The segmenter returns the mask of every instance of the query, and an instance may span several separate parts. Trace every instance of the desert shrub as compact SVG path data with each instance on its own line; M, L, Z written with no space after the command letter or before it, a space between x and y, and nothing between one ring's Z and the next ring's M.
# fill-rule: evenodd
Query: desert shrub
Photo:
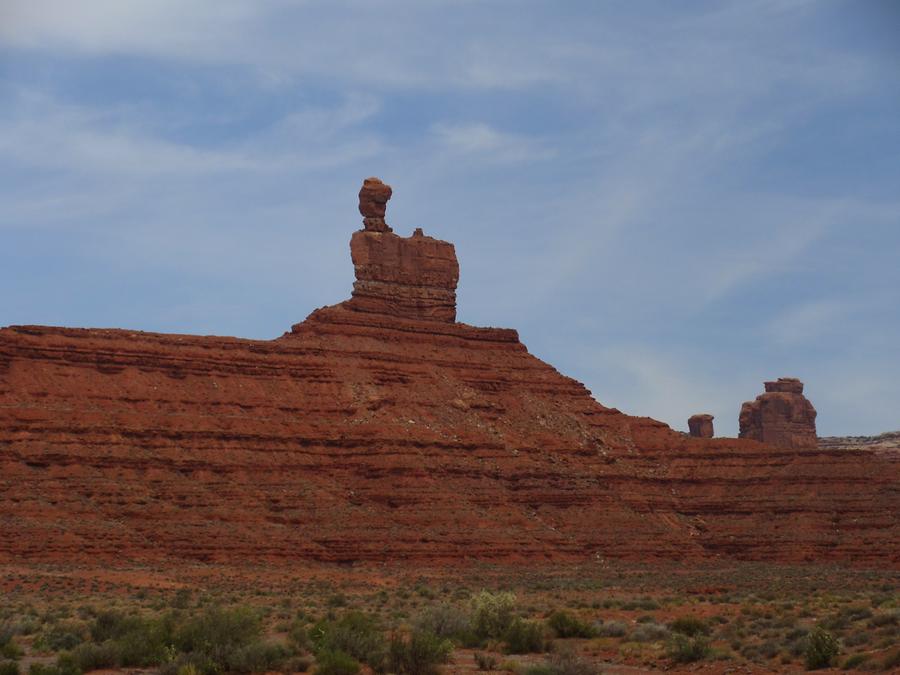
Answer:
M710 630L709 626L703 621L695 617L685 616L687 617L680 617L671 622L669 627L672 632L679 633L683 635L691 637L709 634Z
M70 654L64 653L58 657L55 665L40 664L36 663L31 665L29 669L29 675L81 675L81 671L75 663Z
M554 612L548 617L547 622L548 626L558 638L591 638L597 633L591 625L578 619L567 612L558 610Z
M701 636L691 638L681 633L676 633L672 637L667 646L667 656L677 663L687 663L705 659L710 653L710 648L708 640Z
M61 622L45 628L35 641L34 645L36 649L42 651L59 652L73 649L85 639L84 627L82 625L69 622Z
M375 617L356 611L350 611L335 621L320 621L312 628L310 637L318 659L320 652L336 653L341 652L369 665L378 671L383 665L387 656L387 647L386 642Z
M513 623L516 598L514 594L507 592L493 593L483 591L473 597L471 601L471 625L476 635L482 639L486 638L501 639Z
M360 664L351 656L345 652L337 651L324 650L317 653L315 675L356 675L360 669Z
M127 615L120 612L106 611L96 615L88 630L90 640L80 644L72 650L72 655L82 669L87 670L92 663L97 667L118 666L129 666L144 667L160 665L166 656L166 646L172 642L172 618L168 616L159 618L147 618L134 614Z
M872 616L869 622L869 627L895 626L900 624L900 616L896 613L888 613L886 614L876 614Z
M660 604L651 598L640 598L642 599L632 600L621 604L621 609L626 610L638 610L651 611L660 609Z
M621 621L611 621L607 622L600 622L596 627L596 635L603 637L623 637L627 634L628 630L627 624Z
M512 622L504 635L505 649L510 654L538 653L544 650L545 643L543 626L535 621L528 621L517 617Z
M855 654L844 661L841 667L844 670L849 670L856 669L869 659L869 655L865 654Z
M424 631L414 631L407 640L395 634L390 641L388 662L392 671L401 675L430 675L437 672L437 664L446 663L453 649L453 643L449 640L438 636L433 633Z
M472 643L475 636L469 616L459 608L449 603L442 603L425 609L417 618L415 622L416 630L433 634L442 638L451 639L464 644Z
M545 664L534 665L529 667L524 671L524 675L555 675L550 665L545 663Z
M308 651L310 647L310 640L304 622L298 618L288 626L287 634L288 642L296 654Z
M108 668L120 666L122 661L121 654L117 644L111 640L100 644L86 642L79 645L71 652L73 659L80 670L86 672L103 668Z
M307 656L296 656L286 660L283 665L285 673L303 673L308 672L313 662L311 658Z
M900 667L900 650L896 650L896 651L889 655L885 658L882 664L882 670L891 670Z
M10 660L19 660L23 654L21 649L13 638L11 636L0 648L0 657Z
M654 623L646 623L638 626L631 634L629 638L634 641L643 643L663 641L670 637L670 632L665 626Z
M282 646L260 642L261 624L259 615L248 607L236 607L230 608L212 607L176 626L172 638L172 644L184 655L181 659L182 665L191 665L201 673L211 673L224 671L245 672L260 672L273 669L288 656L288 651Z
M839 652L839 644L832 634L820 627L817 627L807 635L804 656L807 670L814 670L824 668L829 666Z
M284 662L290 654L284 645L259 642L253 642L235 650L229 660L229 670L239 673L261 673L271 671Z
M80 662L87 664L97 659L97 667L106 666L146 667L160 665L166 657L166 647L173 642L174 618L169 615L153 618L148 618L133 614L128 615L113 611L105 611L98 614L90 626L90 636L94 644L84 646L73 651L73 656Z
M577 655L571 651L564 651L552 656L548 664L553 675L597 675L598 669L592 664Z
M757 653L764 659L771 659L778 655L780 651L780 647L773 640L765 640L757 645Z
M498 659L492 655L479 652L475 652L474 657L478 671L491 671L495 670L498 664Z
M20 675L20 671L18 663L11 661L0 661L0 675Z

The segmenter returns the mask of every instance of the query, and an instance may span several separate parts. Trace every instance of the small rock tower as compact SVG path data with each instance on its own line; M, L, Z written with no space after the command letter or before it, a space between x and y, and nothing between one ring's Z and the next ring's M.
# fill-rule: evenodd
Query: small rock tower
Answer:
M817 412L810 402L803 394L804 384L797 378L780 378L776 381L765 382L765 392L752 401L743 403L740 413L739 422L739 437L752 439L783 448L809 448L816 447L818 443L815 422Z
M712 438L714 434L713 420L715 416L708 414L694 414L688 420L689 432L691 437L706 438Z

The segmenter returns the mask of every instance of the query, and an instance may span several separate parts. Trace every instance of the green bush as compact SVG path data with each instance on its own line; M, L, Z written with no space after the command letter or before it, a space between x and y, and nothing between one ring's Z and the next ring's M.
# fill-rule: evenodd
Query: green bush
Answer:
M36 649L42 651L57 652L71 650L84 641L85 637L82 626L67 622L63 623L55 624L44 630L35 641L34 645Z
M543 627L540 623L533 621L527 621L517 617L511 623L503 637L507 653L514 654L539 653L544 650L545 643Z
M672 637L667 647L667 656L677 663L687 663L702 660L708 657L710 653L710 647L708 642L705 637L700 636L691 638L681 633L676 633Z
M491 671L495 670L498 664L498 659L492 655L479 652L475 652L474 657L478 671Z
M895 668L900 667L900 650L896 650L893 654L887 656L883 662L882 666L883 670L891 670Z
M525 671L525 675L597 675L598 669L592 664L588 662L571 651L565 651L558 654L554 654L549 660L543 664L531 667Z
M253 642L236 649L230 656L228 662L229 670L238 673L261 673L275 670L280 664L284 663L289 655L288 651L283 645L258 642Z
M509 592L491 593L487 591L482 591L471 599L471 625L476 635L481 638L502 639L513 622L516 599L515 595Z
M691 637L709 634L710 630L709 626L703 621L694 617L679 617L670 623L669 627L672 632L679 633Z
M70 654L64 653L59 656L55 665L50 665L37 663L33 663L29 669L29 675L81 675L81 671Z
M604 637L624 637L628 631L627 625L621 621L601 622L596 629L597 635Z
M554 612L548 617L547 622L548 626L558 638L590 638L596 636L596 630L589 624L578 619L567 612L558 610Z
M629 639L639 643L657 642L667 640L670 636L670 632L665 626L655 623L645 623L638 626L630 635Z
M463 644L473 644L475 636L469 616L459 608L449 603L442 603L424 610L415 621L416 630L431 633L439 637L451 639Z
M403 675L431 675L438 672L437 666L442 663L446 663L453 649L453 643L430 632L422 631L414 631L407 640L395 635L391 637L388 660L391 671Z
M555 675L551 667L547 664L539 664L528 667L524 672L524 675Z
M360 664L352 656L340 651L321 650L317 655L316 675L356 675L360 669Z
M241 651L258 642L261 634L261 623L258 614L249 608L245 607L224 608L212 607L197 616L190 618L175 629L173 637L173 644L179 651L199 656L198 662L212 664L216 670L233 670L240 660L247 658ZM209 669L207 665L201 669L205 672Z
M820 627L817 627L807 635L804 654L806 666L807 670L814 670L828 667L839 653L839 645L835 637L830 633Z
M309 637L304 622L298 619L291 624L288 630L288 642L296 653L302 653L308 651L311 645Z
M22 650L18 645L15 640L10 637L0 648L0 657L11 660L19 660L23 654Z
M114 641L109 640L101 644L91 643L82 643L71 652L73 659L80 670L86 672L103 668L118 667L122 665L122 658L120 649Z
M868 654L856 654L845 660L841 667L844 670L849 670L856 669L864 663L870 658Z
M341 652L369 665L375 670L379 670L383 665L387 657L387 645L376 618L357 611L351 611L335 621L319 621L309 633L317 659L321 652L337 653Z
M20 671L18 663L11 661L0 661L0 675L20 675Z

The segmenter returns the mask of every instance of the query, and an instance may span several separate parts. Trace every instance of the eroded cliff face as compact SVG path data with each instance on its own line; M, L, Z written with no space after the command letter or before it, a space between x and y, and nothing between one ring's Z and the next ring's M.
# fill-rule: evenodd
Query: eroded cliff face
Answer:
M897 454L847 448L784 449L745 440L688 438L651 419L628 416L597 403L582 385L529 354L514 330L474 327L454 322L457 267L452 245L422 236L401 238L386 230L367 229L352 235L359 292L346 302L317 311L272 342L137 332L18 326L0 330L0 560L92 564L197 560L247 564L266 561L293 564L300 560L458 562L470 560L542 562L606 558L703 560L724 557L780 561L835 560L883 566L900 564L900 503L896 487L900 466ZM423 300L422 288L447 291L437 302Z

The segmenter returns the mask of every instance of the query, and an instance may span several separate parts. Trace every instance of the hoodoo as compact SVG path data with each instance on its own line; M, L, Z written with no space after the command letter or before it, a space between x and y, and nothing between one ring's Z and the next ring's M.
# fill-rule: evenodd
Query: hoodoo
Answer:
M417 232L401 238L384 222L391 187L368 178L359 194L364 228L352 234L350 249L357 277L350 300L316 310L282 337L266 340L21 325L0 329L0 563L100 565L209 561L241 565L306 561L458 564L466 560L542 563L606 559L690 561L730 558L776 561L846 561L883 566L900 564L900 458L896 452L807 447L791 451L753 440L690 438L651 418L630 416L596 402L585 387L529 353L513 329L478 328L455 321L459 270L453 245ZM784 433L801 445L810 440L808 429L790 426ZM792 391L766 393L806 411ZM768 402L759 405L763 429L768 429Z
M707 414L695 414L689 418L688 422L689 428L689 432L692 437L705 438L712 438L714 434L714 429L713 424L714 416Z
M739 419L740 437L759 441L783 448L815 448L818 443L815 422L817 412L810 402L803 394L803 383L797 378L780 378L776 381L764 382L765 392L751 402L745 402L742 406Z
M367 178L360 192L359 210L364 216L364 229L354 233L351 240L351 254L356 276L351 299L347 306L351 309L408 318L454 322L456 317L456 288L459 276L459 268L453 244L423 235L419 227L410 238L397 237L385 221L386 205L392 194L392 188L376 178Z

